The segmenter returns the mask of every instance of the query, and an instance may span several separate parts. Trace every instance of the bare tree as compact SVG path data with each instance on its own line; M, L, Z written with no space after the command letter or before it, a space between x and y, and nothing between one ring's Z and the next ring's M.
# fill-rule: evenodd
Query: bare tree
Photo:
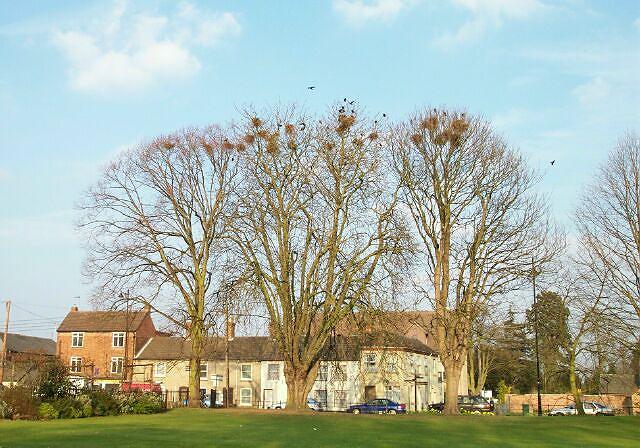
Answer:
M606 279L607 292L616 297L617 301L611 304L627 324L629 335L635 335L632 364L633 371L636 375L640 374L640 339L637 335L640 322L640 139L636 134L630 133L620 139L619 143L610 154L607 160L599 169L592 184L586 188L575 216L580 236L580 242L588 253L588 258L585 263L595 276Z
M117 307L119 291L132 290L123 297L127 300L148 305L174 325L185 330L191 344L189 386L192 405L199 406L200 358L210 327L214 323L218 306L215 302L223 254L223 238L228 221L227 210L229 194L236 186L237 174L236 150L224 137L218 128L212 127L202 130L191 129L153 140L125 153L106 167L99 182L90 189L80 206L83 213L80 226L88 238L87 274L97 283L97 300Z
M248 272L247 277L264 304L270 319L270 329L284 356L289 409L303 409L315 378L322 352L336 326L354 310L380 306L383 299L379 289L382 284L389 285L406 249L406 229L394 213L395 197L385 182L381 141L376 124L359 117L355 111L349 114L344 106L319 120L292 109L275 111L259 117L254 111L246 111L243 122L236 127L235 141L243 147L243 187L238 193L239 208L233 236Z
M392 140L393 158L402 200L412 217L420 241L426 267L420 278L428 284L427 294L435 311L434 332L447 377L444 412L448 414L458 413L457 398L461 370L466 362L472 322L488 301L514 288L521 280L533 258L538 261L548 255L541 249L546 247L549 229L546 219L546 208L533 191L536 179L521 157L507 146L491 129L490 124L478 117L471 117L459 112L436 109L417 113L395 131Z
M488 375L494 369L495 349L496 339L498 335L499 328L493 320L489 312L480 312L472 324L469 339L467 363L469 391L471 395L479 395L483 389Z

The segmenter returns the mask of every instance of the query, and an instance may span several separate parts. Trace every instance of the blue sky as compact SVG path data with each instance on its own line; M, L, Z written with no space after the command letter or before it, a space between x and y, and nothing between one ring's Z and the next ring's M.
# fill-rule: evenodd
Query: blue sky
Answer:
M120 151L144 139L184 127L232 120L243 105L263 106L294 102L319 113L344 96L356 99L371 113L386 113L393 119L401 119L419 106L458 106L487 117L514 147L521 149L544 176L540 188L548 197L556 217L566 225L581 188L623 132L640 129L640 5L639 1L525 0L229 1L148 2L26 1L1 1L0 6L0 265L0 299L14 301L15 331L52 337L55 324L43 318L60 318L74 302L86 308L89 290L80 273L84 249L74 230L74 204L98 175L100 166Z

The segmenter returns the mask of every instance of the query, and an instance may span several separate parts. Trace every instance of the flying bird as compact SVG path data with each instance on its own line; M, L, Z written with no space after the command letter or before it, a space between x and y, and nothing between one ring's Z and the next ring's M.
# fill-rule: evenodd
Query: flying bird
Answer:
M355 100L353 100L348 102L350 103L348 104L353 105L355 101Z
M345 102L347 102L347 98L346 97L342 100Z
M549 163L553 166L555 164L555 160L554 160Z
M385 112L384 114L383 112L382 117L385 117L386 119L387 116Z
M314 90L315 88L315 86L308 86L307 89L310 90Z
M301 122L300 125L302 130L304 130L306 128L306 124L303 122Z

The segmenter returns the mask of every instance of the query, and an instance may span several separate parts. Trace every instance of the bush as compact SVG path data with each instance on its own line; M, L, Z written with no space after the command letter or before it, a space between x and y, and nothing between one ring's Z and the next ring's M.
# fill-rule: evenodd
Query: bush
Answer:
M148 392L120 392L113 397L120 403L120 413L125 414L149 414L162 412L164 409L164 403L161 395L156 393Z
M35 382L35 393L42 401L51 401L70 396L72 385L67 376L68 372L67 367L58 359L54 359L44 364L39 372Z
M65 398L61 398L50 403L58 413L58 417L63 419L68 418L80 418L85 417L85 406L81 401L71 397L67 397ZM91 414L89 412L89 417Z
M91 405L93 409L93 415L100 416L116 415L120 413L120 406L118 402L111 393L98 389L90 392L89 395L91 401Z
M14 387L0 389L0 402L3 403L1 412L4 418L33 418L37 416L38 404L32 394L31 390L25 387L16 386Z
M38 416L42 419L55 419L59 418L59 411L55 408L53 404L49 403L42 403L38 409Z

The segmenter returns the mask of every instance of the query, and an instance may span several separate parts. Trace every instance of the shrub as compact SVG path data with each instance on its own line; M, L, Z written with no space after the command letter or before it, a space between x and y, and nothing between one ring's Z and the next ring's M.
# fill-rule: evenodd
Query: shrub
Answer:
M100 416L117 415L120 411L120 406L118 402L111 393L110 393L100 389L91 391L89 395L91 401L91 405L93 409L93 415Z
M80 418L85 417L84 410L84 404L80 401L74 398L70 397L57 399L51 403L58 413L60 418Z
M0 402L0 419L11 418L13 412L9 405L3 401L1 399Z
M149 392L120 392L113 397L119 402L120 408L120 413L125 414L148 414L162 412L164 409L164 405L162 397L160 394Z
M59 418L59 411L55 408L53 404L49 403L42 403L38 409L38 416L42 419L55 419Z
M25 387L17 386L0 389L0 402L4 402L2 413L5 418L32 418L37 416L37 402L33 396L31 390Z
M35 394L44 401L49 401L56 400L60 398L68 397L72 388L72 384L67 377L68 373L67 369L59 359L55 359L49 361L43 365L39 372L35 382Z

